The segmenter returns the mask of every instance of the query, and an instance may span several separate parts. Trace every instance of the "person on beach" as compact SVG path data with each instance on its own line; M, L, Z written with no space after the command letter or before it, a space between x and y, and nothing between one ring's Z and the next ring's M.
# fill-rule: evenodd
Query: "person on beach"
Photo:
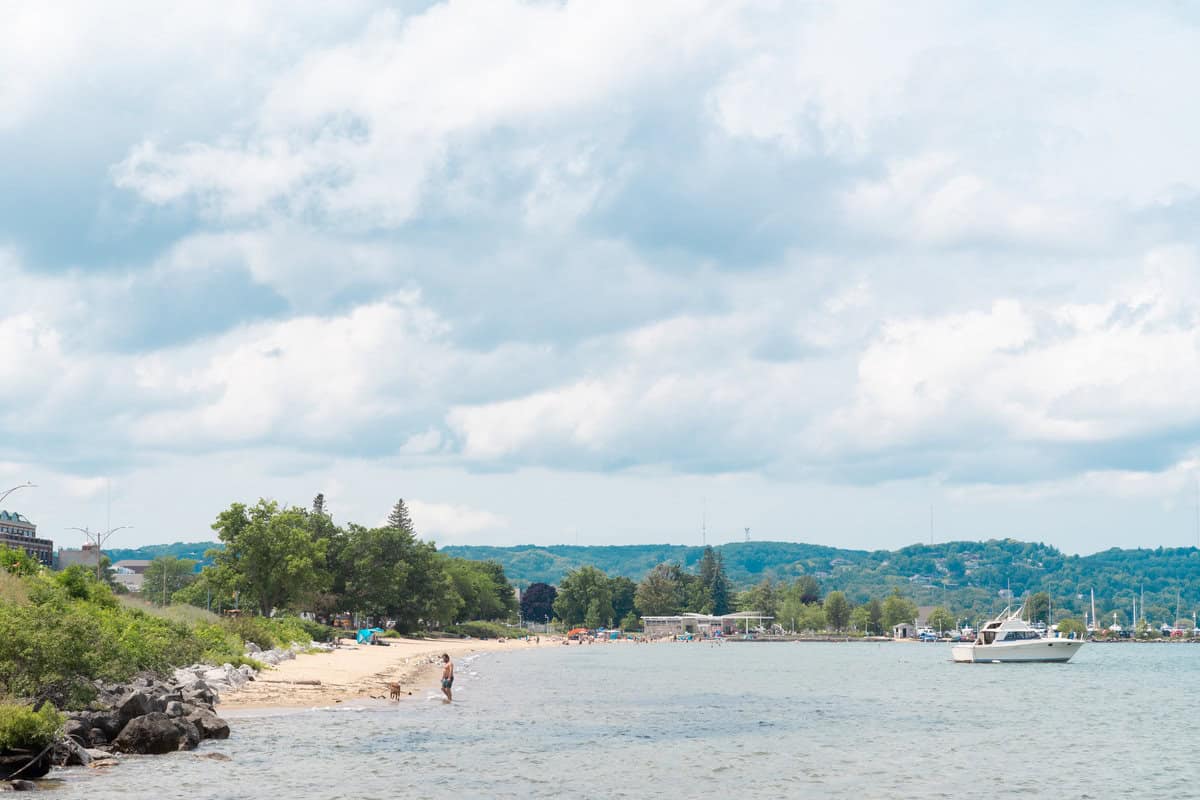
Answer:
M441 686L447 702L452 702L452 686L454 679L454 671L453 664L448 654L444 653L442 657L444 665L442 675Z

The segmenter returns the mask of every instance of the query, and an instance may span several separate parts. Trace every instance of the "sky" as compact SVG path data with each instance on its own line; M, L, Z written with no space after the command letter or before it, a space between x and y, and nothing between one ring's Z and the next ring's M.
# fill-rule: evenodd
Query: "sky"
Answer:
M1200 64L1200 14L1185 4L1058 3L524 2L515 1L171 3L0 3L0 490L31 480L2 505L29 516L56 545L79 546L78 528L121 527L110 546L210 540L215 516L234 501L307 505L321 491L336 521L376 525L403 496L420 534L443 544L723 543L748 537L864 548L1013 536L1084 554L1111 547L1196 546L1200 522L1200 109L1191 99Z

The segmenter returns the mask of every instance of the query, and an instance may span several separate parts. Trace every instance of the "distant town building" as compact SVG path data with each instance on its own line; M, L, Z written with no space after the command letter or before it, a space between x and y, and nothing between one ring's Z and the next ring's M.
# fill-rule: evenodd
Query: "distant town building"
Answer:
M53 566L53 541L36 537L36 524L19 513L0 510L0 543L11 549L24 551L45 566Z
M113 563L113 581L122 585L131 592L140 592L144 583L144 574L151 561L135 559L127 559Z
M746 611L717 616L691 613L669 616L642 616L644 633L650 637L691 634L700 636L729 635L750 631L772 621L773 617L764 615L756 611Z
M917 630L915 624L908 622L903 622L893 626L893 639L909 639L917 637Z
M98 564L100 552L98 547L93 544L86 544L79 548L59 548L55 560L55 569L63 570L71 566L80 565L94 570Z

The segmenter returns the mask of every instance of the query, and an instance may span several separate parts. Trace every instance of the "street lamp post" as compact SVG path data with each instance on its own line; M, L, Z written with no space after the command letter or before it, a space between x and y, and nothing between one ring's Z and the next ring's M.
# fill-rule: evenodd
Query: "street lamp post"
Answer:
M34 488L37 486L29 482L24 483L6 490L0 494L0 504L11 494L19 489L28 488Z
M86 528L73 527L68 530L75 530L83 533L89 542L95 545L97 553L97 565L96 569L98 581L102 581L101 572L101 562L102 548L109 538L115 533L120 530L133 528L129 525L123 525L100 532L93 532Z

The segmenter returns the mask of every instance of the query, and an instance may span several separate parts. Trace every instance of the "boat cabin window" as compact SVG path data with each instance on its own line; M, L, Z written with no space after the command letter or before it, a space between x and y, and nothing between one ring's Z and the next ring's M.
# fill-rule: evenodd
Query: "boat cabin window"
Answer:
M983 634L984 644L992 644L994 640L995 636L995 631L984 631Z

